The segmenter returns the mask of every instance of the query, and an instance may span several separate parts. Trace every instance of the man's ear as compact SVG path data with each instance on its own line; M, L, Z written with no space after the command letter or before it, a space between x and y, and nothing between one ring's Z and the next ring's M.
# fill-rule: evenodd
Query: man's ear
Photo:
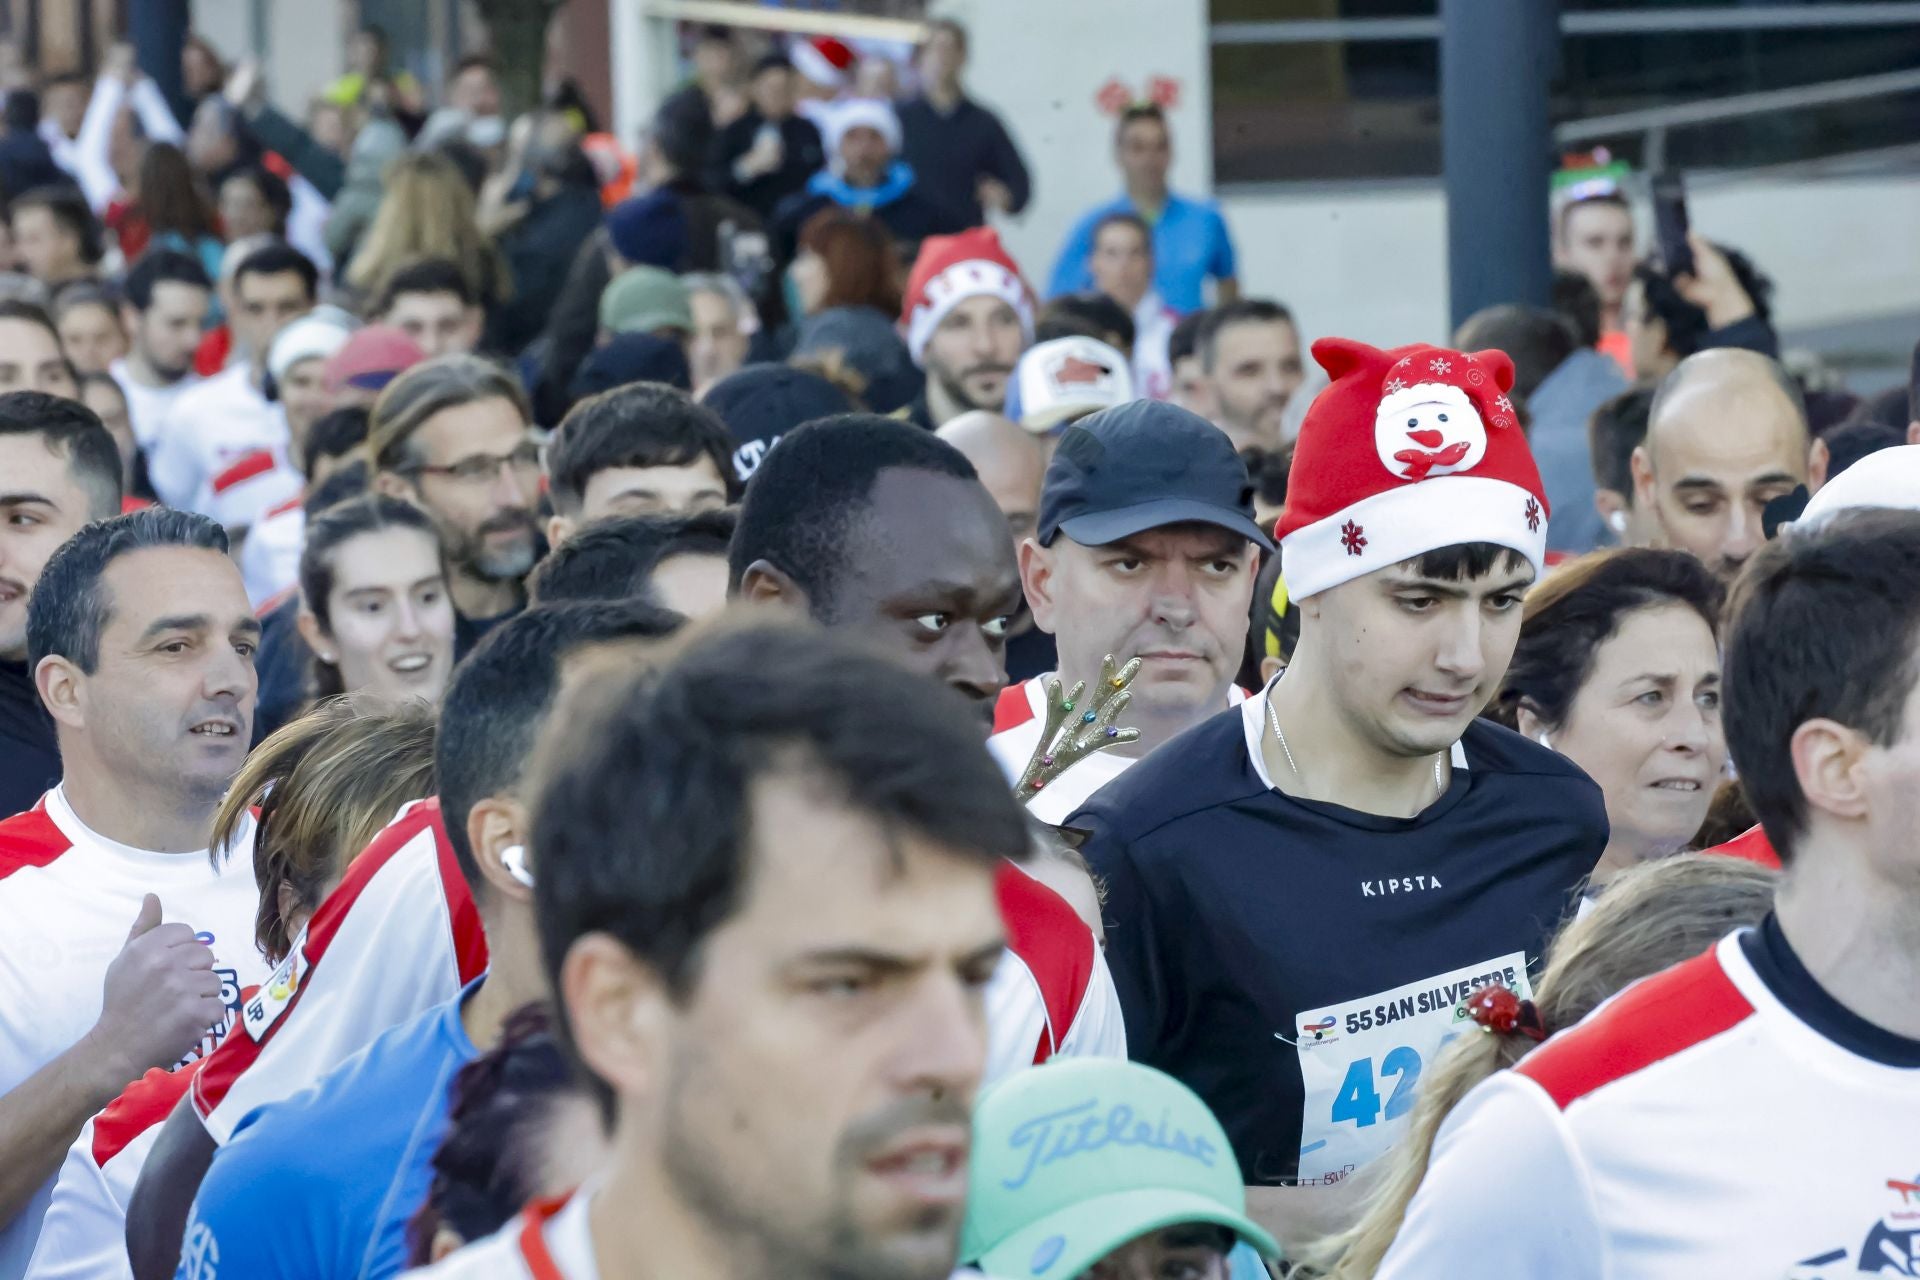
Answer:
M609 934L594 931L575 940L568 949L556 985L573 1042L586 1068L624 1099L648 1092L660 1079L667 1051L673 1005L670 993L652 970L642 965L624 945Z
M530 836L530 817L522 803L508 797L492 796L478 801L469 812L466 822L468 842L489 892L503 899L528 903L532 898L532 886L508 869L513 865L526 872L526 851Z
M1866 758L1873 745L1858 731L1828 719L1816 718L1797 725L1790 739L1791 757L1797 780L1809 808L1845 819L1869 818L1869 774Z
M546 531L549 548L557 548L576 531L576 525L572 518L557 513L549 518Z
M1908 444L1920 444L1920 420L1910 422L1908 427L1906 439Z
M1054 562L1050 549L1041 547L1035 539L1029 538L1023 540L1018 549L1018 563L1023 590L1036 624L1044 633L1053 634L1056 630L1052 625L1056 612L1055 599L1053 594Z
M1630 466L1635 492L1635 506L1657 511L1656 502L1657 495L1655 474L1649 450L1644 444L1635 447L1630 459Z
M85 677L75 663L60 655L48 655L41 660L34 672L35 685L42 703L57 722L72 728L85 728Z
M753 562L743 572L736 598L751 603L765 603L778 604L805 613L810 613L810 597L787 573L762 558Z
M1831 456L1829 448L1824 438L1816 437L1809 449L1807 472L1808 492L1816 492L1826 484L1831 463Z

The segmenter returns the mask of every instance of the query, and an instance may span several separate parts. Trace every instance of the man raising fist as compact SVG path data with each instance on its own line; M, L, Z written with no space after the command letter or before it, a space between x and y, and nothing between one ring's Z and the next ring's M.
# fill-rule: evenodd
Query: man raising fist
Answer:
M208 851L214 807L247 753L256 688L253 656L260 632L220 527L203 517L156 507L86 526L49 558L28 606L28 667L57 731L62 779L32 808L0 826L0 1040L0 1275L23 1275L35 1244L53 1173L86 1120L150 1067L168 1068L211 1051L266 966L252 942L257 903L249 849Z

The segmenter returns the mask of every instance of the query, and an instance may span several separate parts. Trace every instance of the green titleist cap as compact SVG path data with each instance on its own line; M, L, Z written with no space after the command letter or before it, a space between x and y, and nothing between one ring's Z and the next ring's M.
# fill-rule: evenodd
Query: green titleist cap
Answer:
M1077 1277L1103 1257L1134 1238L1172 1225L1217 1223L1269 1258L1280 1254L1274 1239L1247 1217L1239 1165L1222 1127L1199 1097L1180 1082L1151 1067L1125 1061L1083 1059L1056 1062L1014 1075L984 1095L974 1110L970 1187L959 1257L996 1277L1023 1280Z

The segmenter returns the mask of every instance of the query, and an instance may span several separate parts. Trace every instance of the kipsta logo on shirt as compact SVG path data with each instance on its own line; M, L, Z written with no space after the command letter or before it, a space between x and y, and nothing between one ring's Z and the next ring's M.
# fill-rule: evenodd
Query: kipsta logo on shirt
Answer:
M1389 896L1402 893L1419 892L1443 888L1443 884L1437 876L1429 875L1404 876L1360 881L1363 897Z

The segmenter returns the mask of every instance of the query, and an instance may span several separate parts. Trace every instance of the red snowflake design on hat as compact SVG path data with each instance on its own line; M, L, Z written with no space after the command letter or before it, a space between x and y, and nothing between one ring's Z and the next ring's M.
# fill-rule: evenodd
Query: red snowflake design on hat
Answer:
M1530 496L1525 505L1525 518L1530 532L1538 532L1541 522L1541 508L1539 502Z
M1362 526L1350 520L1344 524L1341 531L1342 543L1350 556L1361 556L1367 543Z

